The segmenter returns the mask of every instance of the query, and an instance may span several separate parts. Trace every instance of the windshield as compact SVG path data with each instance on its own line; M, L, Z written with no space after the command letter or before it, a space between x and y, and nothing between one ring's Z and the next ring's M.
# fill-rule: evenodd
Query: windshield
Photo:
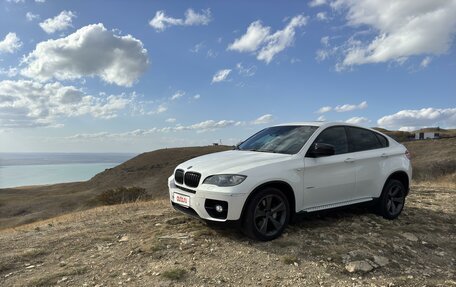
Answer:
M314 126L277 126L264 129L249 138L237 147L237 149L242 150L264 152L291 154L295 154L300 151L300 150L309 138L318 127Z

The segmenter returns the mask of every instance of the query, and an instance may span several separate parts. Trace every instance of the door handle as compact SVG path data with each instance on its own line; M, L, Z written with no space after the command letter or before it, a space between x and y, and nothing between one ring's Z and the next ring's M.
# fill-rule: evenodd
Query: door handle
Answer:
M351 163L355 161L355 159L353 158L348 158L344 160L344 162L349 163Z
M382 153L381 156L383 158L387 158L389 155L386 153Z

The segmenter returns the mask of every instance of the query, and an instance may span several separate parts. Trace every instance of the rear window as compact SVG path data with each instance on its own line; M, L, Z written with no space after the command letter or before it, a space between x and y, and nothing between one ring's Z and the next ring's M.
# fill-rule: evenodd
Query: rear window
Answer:
M361 128L351 127L347 127L349 132L350 138L350 143L351 151L354 152L369 150L374 149L381 148L383 147L381 143L374 132Z
M384 136L377 133L375 133L376 136L380 143L382 147L388 147L389 145L388 140Z

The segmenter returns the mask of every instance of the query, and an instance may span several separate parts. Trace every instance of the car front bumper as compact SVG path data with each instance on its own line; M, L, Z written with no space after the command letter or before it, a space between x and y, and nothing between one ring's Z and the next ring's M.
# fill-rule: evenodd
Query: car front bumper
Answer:
M219 190L213 186L201 185L197 188L191 188L185 187L188 191L180 188L176 185L173 176L168 179L169 196L170 201L174 208L189 215L201 218L206 220L217 221L221 222L238 220L240 219L243 207L248 195L244 193L232 193L229 188L221 188L224 190ZM227 211L226 218L217 218L209 214L207 207L208 200L211 201L219 201L227 203ZM185 196L189 198L189 207L180 204L174 201L174 194L177 194ZM214 214L214 210L210 213ZM196 193L190 192L190 190L195 192ZM212 189L214 190L207 190Z

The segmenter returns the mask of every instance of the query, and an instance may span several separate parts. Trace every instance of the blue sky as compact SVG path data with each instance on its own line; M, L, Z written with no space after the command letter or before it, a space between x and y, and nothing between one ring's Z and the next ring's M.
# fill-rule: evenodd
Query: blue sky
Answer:
M98 1L5 0L0 6L0 151L77 151L96 152L105 151L140 152L165 147L209 144L220 140L224 143L233 144L265 126L279 123L311 120L346 121L372 127L379 126L390 129L412 130L428 126L456 128L456 63L454 39L456 32L456 0L363 1L345 0L275 1Z

